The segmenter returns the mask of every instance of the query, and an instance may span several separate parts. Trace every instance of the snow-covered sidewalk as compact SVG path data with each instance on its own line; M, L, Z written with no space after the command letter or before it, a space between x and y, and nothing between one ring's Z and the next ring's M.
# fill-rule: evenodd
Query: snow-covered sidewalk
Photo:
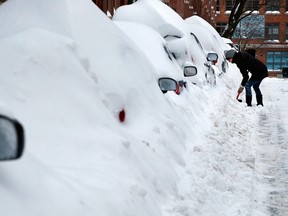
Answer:
M252 108L246 107L245 100L242 104L235 100L235 83L230 80L223 81L223 91L212 92L210 99L215 108L207 118L211 124L206 131L202 131L200 139L205 139L205 146L197 145L196 139L187 154L187 164L183 174L184 178L180 187L180 198L171 205L169 211L170 215L209 216L220 216L245 215L258 216L279 215L284 216L288 209L288 168L287 155L288 151L287 140L288 124L282 119L287 119L288 81L274 78L268 78L263 81L262 88L264 99L264 107L257 107L254 99ZM228 93L227 89L232 89Z
M287 161L288 150L287 139L288 141L287 131L288 131L286 119L288 113L287 106L288 82L283 80L271 79L265 83L264 91L266 94L266 104L265 109L263 109L258 112L259 116L259 120L257 141L255 147L255 172L252 197L253 197L253 215L286 215L288 211L288 159Z

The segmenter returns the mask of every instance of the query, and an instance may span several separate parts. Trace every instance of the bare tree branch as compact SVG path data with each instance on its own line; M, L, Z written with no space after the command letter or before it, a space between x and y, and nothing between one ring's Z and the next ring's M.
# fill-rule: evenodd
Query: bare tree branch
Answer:
M256 8L254 8L251 10L247 10L247 7L246 7L248 0L236 0L232 8L228 21L227 25L225 29L222 34L223 37L230 38L232 37L235 31L237 26L240 22L240 21L249 16L254 12L257 11L264 6L269 5L270 1L276 1L274 0L268 0L265 2L261 4Z

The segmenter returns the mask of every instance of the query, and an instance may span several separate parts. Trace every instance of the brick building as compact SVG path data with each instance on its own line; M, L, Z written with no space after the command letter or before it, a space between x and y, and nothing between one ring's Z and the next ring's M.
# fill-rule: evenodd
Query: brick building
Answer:
M92 0L101 10L109 16L113 16L114 12L114 10L123 5L126 5L134 2L130 0Z
M250 19L243 20L238 26L238 31L232 39L234 43L244 46L254 48L257 50L257 58L264 62L268 68L271 76L275 76L282 72L283 68L288 68L288 0L281 0L277 1L274 1L274 4L265 5L251 14ZM228 20L228 19L234 0L218 0L216 8L216 30L221 33ZM248 0L248 6L251 10L259 5L264 4L264 0ZM258 30L253 33L253 29ZM252 32L253 34L248 34Z
M164 0L164 2L177 12L184 19L193 15L197 15L201 17L211 24L212 26L216 26L216 19L215 21L216 15L216 9L217 1L215 0L205 0L201 1L197 0L185 0L181 1L177 0Z

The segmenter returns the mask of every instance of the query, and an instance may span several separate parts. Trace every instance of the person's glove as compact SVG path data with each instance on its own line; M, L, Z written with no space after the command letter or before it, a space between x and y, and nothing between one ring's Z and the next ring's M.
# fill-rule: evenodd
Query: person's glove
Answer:
M238 89L238 92L239 94L243 92L244 88L245 87L241 85Z

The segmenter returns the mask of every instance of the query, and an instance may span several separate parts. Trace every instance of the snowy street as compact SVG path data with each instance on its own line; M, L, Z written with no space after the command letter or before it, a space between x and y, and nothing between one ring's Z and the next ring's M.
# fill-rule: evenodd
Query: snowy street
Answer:
M253 215L284 215L288 213L288 163L287 156L288 152L287 143L287 121L284 120L288 113L286 105L287 104L282 102L287 98L288 88L287 86L281 86L281 81L270 79L266 84L264 90L267 94L266 99L266 109L260 111L259 114L258 137L257 136L258 141L255 146L255 171L253 187Z
M183 210L180 206L184 203L178 203L174 209L180 216L184 212L189 213L186 215L239 215L262 216L274 215L284 216L288 211L288 164L287 156L288 152L287 143L287 138L288 125L286 120L288 112L287 107L288 85L288 81L274 78L266 78L262 84L262 93L264 97L264 107L256 107L255 96L253 107L246 107L244 93L242 93L243 103L233 100L233 90L227 94L225 90L219 93L218 97L214 95L214 106L219 108L214 112L212 112L209 118L212 122L211 129L202 133L207 141L205 147L194 146L190 151L189 158L190 163L186 170L186 181L183 185L191 184L191 188L187 192L187 188L183 188L183 195L185 202L194 202L193 208ZM230 89L231 82L226 82L226 87ZM197 175L193 175L196 171Z

